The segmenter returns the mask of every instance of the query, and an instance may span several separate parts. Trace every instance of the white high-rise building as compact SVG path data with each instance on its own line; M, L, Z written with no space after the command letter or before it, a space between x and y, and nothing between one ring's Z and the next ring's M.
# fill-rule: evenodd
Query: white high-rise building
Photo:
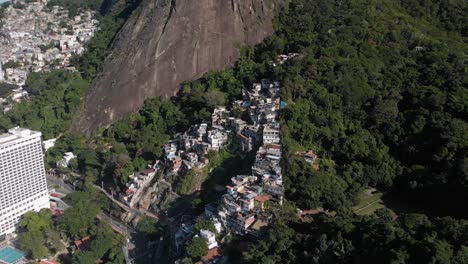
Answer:
M23 214L29 211L38 211L44 208L49 208L49 201L41 141L41 133L27 129L17 127L11 129L6 133L0 135L0 235L14 232L17 225Z

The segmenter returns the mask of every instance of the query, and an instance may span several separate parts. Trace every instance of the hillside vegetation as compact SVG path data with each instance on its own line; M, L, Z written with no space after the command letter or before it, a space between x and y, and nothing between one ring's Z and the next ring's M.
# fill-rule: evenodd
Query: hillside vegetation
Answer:
M339 209L353 200L362 188L373 186L383 190L414 191L428 189L434 190L433 186L440 186L441 191L450 186L461 192L460 187L466 185L468 177L468 161L467 156L468 132L468 97L466 65L468 46L464 41L466 37L466 26L458 21L465 19L458 10L466 8L461 2L452 1L450 6L445 2L438 5L433 1L420 6L418 1L402 4L390 1L379 2L359 1L348 2L304 1L292 1L288 8L279 15L277 32L265 46L261 57L275 50L302 52L303 58L277 71L284 81L282 99L289 103L283 114L283 136L286 148L289 154L284 164L289 181L289 196L303 207L324 206L331 209ZM298 151L310 149L317 151L321 157L321 170L317 172L310 170L294 154ZM442 192L438 198L451 202ZM451 20L446 19L449 10L456 10L450 16Z
M287 201L281 210L275 213L276 221L263 240L250 244L246 252L241 252L239 238L234 238L224 251L234 263L468 263L468 250L467 201L468 159L468 78L467 69L468 2L462 0L442 1L405 0L395 1L292 0L279 10L275 23L275 34L254 49L244 48L235 68L219 73L212 73L197 81L184 84L179 96L172 100L157 98L146 100L143 107L86 141L69 135L63 136L48 154L48 162L52 167L65 151L72 151L78 154L77 162L70 167L91 179L104 179L122 186L131 172L142 169L160 155L161 145L175 133L182 131L194 121L209 117L213 107L239 97L241 87L264 77L282 80L282 99L288 103L282 114L283 167ZM0 127L7 128L13 125L21 125L41 130L49 136L68 131L71 115L78 111L85 84L100 72L104 56L110 52L110 44L120 24L112 24L112 30L102 32L97 45L90 44L89 52L74 61L81 74L52 73L48 76L28 79L30 88L38 93L30 102L19 104L12 112L0 117ZM384 194L375 212L353 213L364 191L373 187ZM311 219L298 219L296 209L322 208L326 213ZM283 65L271 66L279 53L298 52L301 56ZM311 149L319 154L318 166L312 167L299 154ZM64 76L64 82L54 82L55 76ZM191 190L189 185L182 182L183 189ZM108 21L120 21L115 16ZM410 213L402 211L402 204Z
M443 216L466 218L467 206L459 202L467 199L468 161L467 155L468 137L468 102L467 51L467 1L325 1L293 0L278 16L275 34L257 50L256 57L261 60L270 59L280 52L300 52L303 57L287 65L275 68L272 73L283 80L282 99L289 103L282 116L283 140L286 156L283 166L287 178L287 198L302 209L320 207L337 212L334 217L320 216L310 223L299 221L291 211L289 217L280 218L264 239L247 252L240 262L269 263L466 263L468 259L468 229L466 221ZM415 201L419 202L413 211L421 207L430 215L401 213L396 208L397 215L382 207L370 216L357 216L352 213L351 206L357 203L362 191L369 187L376 187L391 197L397 197L407 205ZM314 150L320 155L319 170L314 170L298 153L306 150ZM231 255L240 256L233 246Z

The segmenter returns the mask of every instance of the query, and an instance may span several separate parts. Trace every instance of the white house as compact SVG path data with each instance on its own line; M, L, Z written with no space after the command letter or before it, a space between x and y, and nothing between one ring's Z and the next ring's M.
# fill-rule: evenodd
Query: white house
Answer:
M201 236L203 240L205 240L208 246L208 249L210 249L214 248L218 246L218 244L216 240L215 234L212 232L208 230L202 230L204 229L200 230L200 236Z
M64 154L63 159L57 162L57 166L61 167L66 168L68 167L69 163L72 159L76 158L76 157L72 152L68 152Z
M217 150L221 148L228 140L228 136L225 132L217 130L213 130L215 131L209 131L208 134L208 141L211 145L211 148L215 150Z
M42 143L43 145L44 151L46 151L51 148L54 147L55 143L57 139L58 138L54 138L52 139L43 141Z

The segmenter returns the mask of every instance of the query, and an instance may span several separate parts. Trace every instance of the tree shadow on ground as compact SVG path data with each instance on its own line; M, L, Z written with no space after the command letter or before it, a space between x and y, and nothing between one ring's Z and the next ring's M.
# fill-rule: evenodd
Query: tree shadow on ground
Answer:
M231 178L237 175L250 175L252 172L251 167L255 159L255 151L242 156L240 155L235 155L224 160L221 165L213 169L203 183L200 191L199 196L202 200L204 205L205 204L212 202L218 201L225 192L225 186L231 182Z
M461 219L468 217L468 212L466 204L463 202L468 200L468 187L456 185L444 185L438 185L428 186L421 190L402 191L393 193L389 193L382 198L386 206L398 213L422 213L437 217L452 216L450 217ZM450 201L461 201L458 203L454 203Z

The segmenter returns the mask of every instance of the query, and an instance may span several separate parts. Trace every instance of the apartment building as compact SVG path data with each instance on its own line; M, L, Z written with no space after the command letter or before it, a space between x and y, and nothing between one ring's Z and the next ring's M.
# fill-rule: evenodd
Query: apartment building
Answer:
M0 135L0 235L14 232L17 225L23 214L31 210L38 211L44 208L49 208L49 200L46 180L42 146L41 141L41 133L27 129L16 127L11 129L6 133Z
M276 128L272 126L265 126L263 130L263 144L276 144L280 143L280 132L279 128Z

